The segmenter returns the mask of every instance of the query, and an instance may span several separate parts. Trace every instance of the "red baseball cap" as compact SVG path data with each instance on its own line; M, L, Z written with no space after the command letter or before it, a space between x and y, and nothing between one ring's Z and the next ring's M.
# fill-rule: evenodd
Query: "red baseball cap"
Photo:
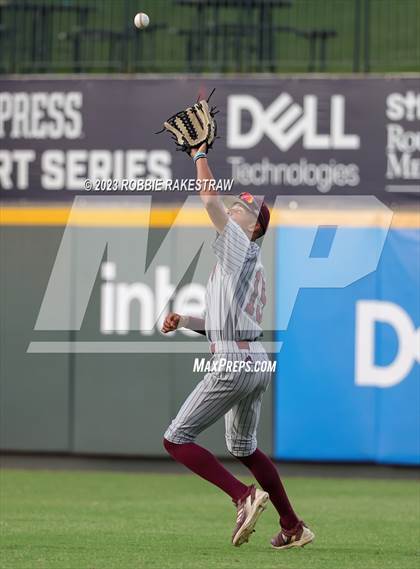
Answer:
M236 203L237 203L243 206L256 216L264 234L266 233L270 219L270 212L262 196L255 196L248 192L243 192L237 196L226 196L223 201L230 207Z

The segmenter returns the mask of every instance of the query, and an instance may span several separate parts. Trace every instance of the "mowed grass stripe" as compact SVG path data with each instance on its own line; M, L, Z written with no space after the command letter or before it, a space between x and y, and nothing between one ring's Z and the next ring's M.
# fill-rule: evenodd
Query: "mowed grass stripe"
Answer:
M237 567L244 569L418 569L419 503L419 484L411 481L310 478L289 478L285 482L298 511L317 534L316 542L302 550L279 552L269 548L269 539L277 530L278 516L271 505L260 521L250 543L237 549L230 545L230 535L234 524L235 510L229 499L217 489L191 475L27 471L4 470L0 473L1 569L230 569Z

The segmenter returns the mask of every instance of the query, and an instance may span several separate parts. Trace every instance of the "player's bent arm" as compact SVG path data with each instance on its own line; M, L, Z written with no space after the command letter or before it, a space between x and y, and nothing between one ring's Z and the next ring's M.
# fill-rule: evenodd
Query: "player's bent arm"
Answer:
M206 157L196 160L197 177L202 183L202 188L200 192L200 196L203 203L216 230L220 233L222 232L228 220L228 216L224 207L222 201L218 192L207 185L204 181L209 180L214 180L214 177L209 165ZM205 150L205 145L203 145L198 149L193 149L192 156L193 158L197 152L201 152Z
M162 330L163 333L168 333L180 328L187 328L192 330L202 335L206 335L205 330L205 323L204 319L190 316L185 316L175 313L169 313L166 317L163 323Z
M179 327L183 327L189 329L198 333L202 335L206 335L205 328L205 319L191 316L181 316L179 324Z

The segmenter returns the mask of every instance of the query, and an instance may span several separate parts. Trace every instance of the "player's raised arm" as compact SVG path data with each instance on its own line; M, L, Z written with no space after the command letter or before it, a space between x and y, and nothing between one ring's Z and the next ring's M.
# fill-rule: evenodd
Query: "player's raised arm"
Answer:
M209 165L207 157L207 144L205 143L197 149L192 149L191 154L196 166L197 174L197 179L202 183L202 188L200 192L200 196L213 224L219 233L222 232L228 220L228 216L219 194L216 190L212 189L209 183L214 177Z

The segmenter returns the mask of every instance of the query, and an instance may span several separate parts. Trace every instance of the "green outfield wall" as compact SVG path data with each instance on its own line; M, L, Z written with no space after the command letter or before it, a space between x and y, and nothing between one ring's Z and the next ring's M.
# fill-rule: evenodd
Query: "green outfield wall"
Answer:
M39 218L34 226L30 212L22 225L25 208L20 208L20 221L12 222L3 209L3 222L0 226L1 268L0 284L1 340L0 407L0 446L3 451L26 451L159 456L165 453L162 444L163 433L184 399L203 375L192 371L194 356L206 357L206 345L200 342L196 353L146 353L124 353L124 349L106 348L114 342L128 343L165 342L170 351L172 343L155 330L147 337L135 330L140 305L134 299L129 310L133 330L123 334L101 333L101 279L100 264L115 255L118 279L128 282L140 281L151 289L147 293L157 301L159 293L156 289L156 270L152 267L151 273L135 275L136 253L145 247L144 234L149 229L133 227L74 227L71 231L72 250L68 272L70 286L61 289L62 307L68 313L70 328L77 296L83 287L83 279L89 279L83 259L84 251L99 234L103 242L103 259L98 259L93 287L80 329L34 330L40 310L65 232L59 216L52 217L45 223ZM176 267L181 256L186 254L186 240L194 243L195 228L184 227L171 233L172 247L158 252L157 267L168 267L170 275L176 281ZM272 452L272 395L270 390L266 395L259 433L262 447ZM220 455L226 455L222 420L199 439ZM95 342L100 353L74 353L66 346L67 353L53 353L57 342ZM153 227L149 235L149 247L158 251L167 228ZM202 279L198 282L203 288L214 261L207 249L203 254ZM51 353L27 353L30 343L51 342ZM272 267L273 239L264 245L269 275ZM269 290L268 311L272 320L273 290ZM205 227L210 242L215 232ZM106 241L109 237L108 253Z

